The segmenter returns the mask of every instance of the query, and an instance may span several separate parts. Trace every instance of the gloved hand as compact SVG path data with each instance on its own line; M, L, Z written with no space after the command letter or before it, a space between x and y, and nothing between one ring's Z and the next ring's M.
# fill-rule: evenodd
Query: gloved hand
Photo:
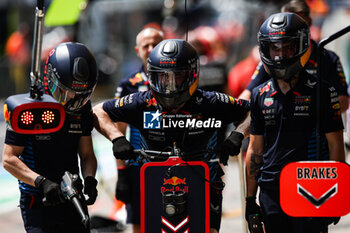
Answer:
M333 223L335 225L340 221L340 217L329 217L325 218L325 220L328 226L329 225Z
M248 222L250 214L251 215L257 215L261 217L261 214L260 207L256 202L256 197L254 196L249 196L251 197L246 197L246 209L245 218Z
M124 160L137 158L136 157L136 155L133 151L134 149L130 142L124 137L126 136L121 136L112 140L113 146L113 151L115 158Z
M244 135L241 133L236 131L232 131L230 135L226 138L222 145L220 153L220 163L224 164L222 165L227 165L227 160L228 162L229 155L234 156L238 155L240 151L240 149L242 145L242 140L244 139Z
M115 192L116 199L121 201L125 203L126 204L130 202L131 200L131 188L130 184L129 171L130 170L128 167L124 167L126 168L118 169L118 177L116 187L116 194Z
M87 195L88 197L87 201L86 199L86 204L89 205L91 205L95 203L98 193L97 189L96 188L98 183L96 179L95 178L91 176L87 176L84 180L84 189L83 193Z
M65 202L65 200L61 191L60 185L48 179L46 179L42 181L38 187L43 193L45 197L43 201L44 205L48 206L52 206L60 204Z

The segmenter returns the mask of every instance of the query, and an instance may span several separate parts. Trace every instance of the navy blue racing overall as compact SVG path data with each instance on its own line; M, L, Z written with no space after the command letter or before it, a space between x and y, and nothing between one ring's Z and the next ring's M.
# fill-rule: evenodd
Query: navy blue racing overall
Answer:
M279 179L280 173L283 167L290 162L312 160L316 159L316 89L317 79L304 71L300 75L300 79L296 86L285 94L282 93L275 79L271 79L255 88L253 90L251 98L251 126L250 133L253 135L264 135L264 149L263 160L258 183L260 190L259 200L262 210L262 216L267 232L294 232L292 233L320 232L324 224L321 224L322 219L312 218L293 218L287 215L281 210L279 196ZM327 133L342 130L343 127L338 99L338 95L336 89L325 81L322 87L322 102L321 107L322 124L321 133ZM322 141L322 154L324 158L329 158L329 153L326 141Z
M49 134L28 135L18 134L7 128L5 142L6 144L25 147L21 155L20 159L32 170L52 181L60 184L65 171L68 171L73 174L79 174L78 145L81 136L90 136L93 128L93 119L91 103L90 100L80 111L73 114L66 112L66 118L63 128L57 132ZM46 232L55 233L69 232L73 233L86 233L91 231L83 227L80 216L72 203L68 202L53 206L44 206L42 201L43 197L43 193L36 188L23 182L19 181L19 187L21 195L20 200L20 204L21 212L26 231L32 233L42 233ZM85 207L85 200L83 197L81 201ZM85 211L87 214L87 207ZM80 190L82 189L82 184Z
M172 146L174 141L182 151L186 153L202 151L207 149L219 147L220 143L217 139L217 133L218 129L230 123L238 123L244 120L249 110L249 101L239 100L225 94L216 92L209 92L201 90L196 90L195 92L182 108L175 114L168 111L158 104L153 95L152 91L134 93L118 99L108 101L103 104L103 108L114 122L120 121L125 122L133 126L139 130L141 134L141 147L147 149L163 151ZM219 230L221 221L222 190L211 188L211 205L218 208L211 209L210 213L211 221L210 227ZM210 180L214 183L222 182L220 177L224 174L218 162L209 163L210 175ZM139 210L136 214L140 215ZM211 156L216 157L216 155Z

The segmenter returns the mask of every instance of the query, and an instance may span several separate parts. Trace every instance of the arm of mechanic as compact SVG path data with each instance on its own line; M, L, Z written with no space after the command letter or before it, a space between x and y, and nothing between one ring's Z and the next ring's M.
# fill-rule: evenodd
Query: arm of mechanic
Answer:
M20 180L27 184L31 185L35 187L34 181L39 175L39 174L33 171L19 159L19 157L22 153L24 149L24 147L23 146L19 146L4 144L3 155L3 165L6 170L19 180Z
M104 111L103 107L103 103L101 103L93 107L94 121L94 125L95 129L111 141L114 139L124 135L123 134L120 130L110 118L108 114Z

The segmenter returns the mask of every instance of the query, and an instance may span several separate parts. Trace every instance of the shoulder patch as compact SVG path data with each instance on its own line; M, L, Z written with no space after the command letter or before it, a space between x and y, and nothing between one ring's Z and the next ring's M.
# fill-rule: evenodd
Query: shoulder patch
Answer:
M131 104L133 102L133 98L134 94L129 94L131 95L128 95L116 100L115 105L115 107L121 107L125 105Z
M264 87L260 88L259 87L260 97L263 93L268 92L271 90L272 82L271 81L267 83Z
M143 81L143 79L141 73L137 73L134 77L129 79L129 82L134 86L138 83Z

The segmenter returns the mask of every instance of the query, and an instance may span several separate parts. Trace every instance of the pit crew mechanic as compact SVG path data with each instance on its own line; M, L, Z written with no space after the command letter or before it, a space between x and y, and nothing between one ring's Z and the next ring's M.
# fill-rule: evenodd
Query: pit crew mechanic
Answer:
M345 112L348 108L348 100L347 85L343 69L339 58L337 54L332 51L325 49L324 57L322 56L324 67L324 73L323 78L334 85L338 93L341 110L341 112ZM310 16L310 9L305 1L296 0L292 0L287 3L281 7L281 12L286 12L295 13L306 21L309 27L312 25L312 19ZM252 90L257 86L267 81L270 77L264 68L264 67L261 61L256 68L254 73L248 86L239 97L240 98L249 100ZM311 54L309 59L305 67L306 71L310 74L316 76L317 74L317 43L311 39Z
M223 125L233 122L237 124L248 118L249 102L239 100L227 95L216 92L208 92L197 89L199 78L199 63L198 56L194 48L187 41L173 39L160 42L152 51L148 60L148 73L151 90L146 92L140 92L126 96L117 100L110 100L95 106L93 110L95 115L95 128L113 142L113 151L116 158L127 159L133 154L133 148L120 131L114 126L114 122L121 121L126 122L140 130L142 137L141 143L144 149L163 150L175 143L185 152L202 151L207 148L221 148L220 159L222 163L227 164L228 155L237 155L240 150L243 134L235 131L222 143L217 141L217 129ZM211 187L210 196L212 205L220 207L218 211L211 209L210 213L211 221L211 232L218 232L220 228L221 218L222 192ZM209 163L210 178L213 183L220 185L223 172L218 163ZM187 119L202 123L206 120L211 127L186 127ZM178 122L179 127L175 127L170 122ZM162 123L164 119L167 123Z
M97 82L97 67L94 57L84 45L79 43L64 43L59 45L51 51L45 66L45 90L64 106L66 113L66 118L62 129L57 132L43 135L28 135L18 134L8 128L6 132L5 144L3 152L3 167L19 180L19 188L21 193L20 202L21 212L25 228L28 233L34 233L91 232L82 225L80 217L73 204L64 200L59 186L65 171L75 174L79 174L78 154L79 152L81 170L84 178L84 188L80 179L78 184L79 192L83 191L89 198L85 201L84 197L80 202L90 205L95 202L97 194L95 174L97 166L97 162L93 150L91 134L93 127L93 119L91 103L89 99ZM46 200L45 206L42 201L45 196Z
M147 74L147 60L151 51L164 38L164 34L160 29L156 28L152 25L147 25L137 34L136 41L135 51L138 57L142 60L142 64L137 71L123 78L118 86L115 94L115 98L118 99L124 96L140 91L145 91L149 90ZM118 175L115 195L117 199L122 201L126 204L127 218L126 222L133 224L133 233L137 233L140 232L139 226L140 220L139 212L140 206L139 198L140 196L140 187L138 184L140 177L140 164L134 160L123 160L117 159ZM129 129L129 137L128 139L135 149L141 149L140 140L140 133L136 128L131 125L128 125L122 122L117 122L118 126L123 134Z
M304 20L294 13L279 13L271 16L261 26L258 36L260 55L265 68L271 78L264 83L253 89L251 100L251 117L250 142L246 156L247 175L246 220L250 214L261 216L267 233L285 232L290 233L314 233L327 232L328 224L339 221L339 218L297 218L286 215L281 209L279 201L279 177L281 169L289 162L309 160L309 155L315 147L316 113L316 90L317 78L305 72L305 65L310 54L309 29ZM336 89L324 80L322 84L322 127L321 132L325 133L328 144L322 150L322 154L330 154L326 156L332 160L344 161L345 157L343 141L343 127ZM256 204L255 198L259 184L260 190L259 200L262 209Z

